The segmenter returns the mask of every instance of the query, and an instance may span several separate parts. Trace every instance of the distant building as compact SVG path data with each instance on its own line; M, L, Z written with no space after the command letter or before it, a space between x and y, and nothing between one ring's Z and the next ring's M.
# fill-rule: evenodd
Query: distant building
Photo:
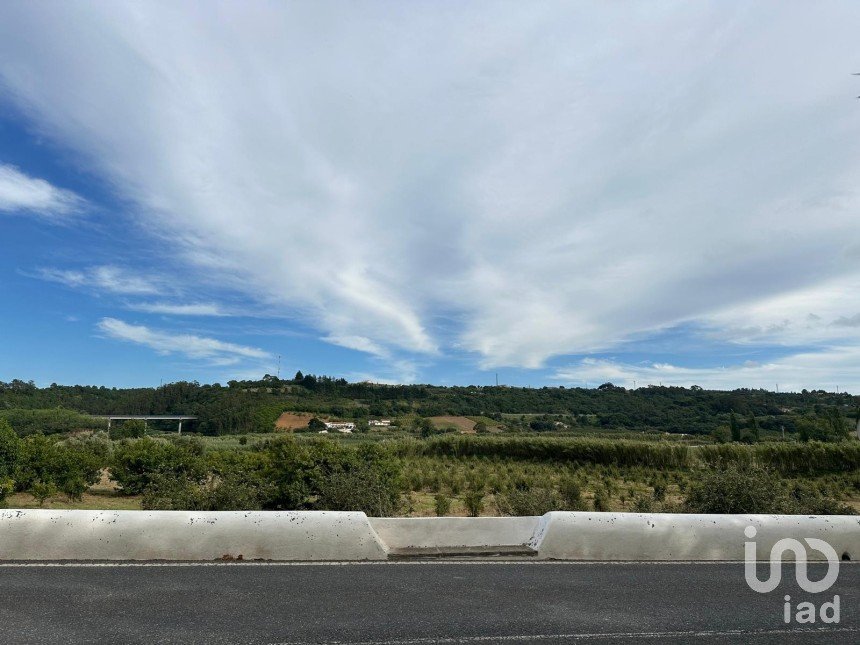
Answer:
M380 419L378 420L370 420L369 423L370 426L381 427L387 427L391 426L391 420L385 419Z
M333 430L337 431L341 433L351 433L355 428L355 423L351 422L324 422L327 430Z

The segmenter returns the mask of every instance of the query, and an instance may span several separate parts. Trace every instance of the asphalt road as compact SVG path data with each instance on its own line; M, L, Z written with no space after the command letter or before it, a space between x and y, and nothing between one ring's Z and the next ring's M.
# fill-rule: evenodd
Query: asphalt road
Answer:
M433 643L562 643L582 642L683 643L691 641L753 643L860 643L860 564L842 564L837 584L822 597L841 596L839 625L783 623L783 595L790 594L794 603L812 599L818 607L824 599L802 592L794 581L794 567L786 565L781 586L770 594L756 594L745 585L742 564L632 564L407 562L371 564L291 565L246 564L176 565L0 565L0 643L358 643L398 645ZM818 579L824 572L820 565L812 565L809 578Z

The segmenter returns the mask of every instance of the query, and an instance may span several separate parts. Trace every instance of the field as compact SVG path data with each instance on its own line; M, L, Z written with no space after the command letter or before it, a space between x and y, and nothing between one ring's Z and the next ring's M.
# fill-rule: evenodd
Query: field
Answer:
M276 430L289 431L307 427L308 423L314 416L310 414L306 414L285 412L279 416L275 422L275 426Z
M827 444L767 443L756 445L690 445L685 441L656 438L649 441L558 436L448 435L425 439L400 430L348 435L296 434L288 438L271 433L210 437L157 434L152 439L112 441L107 447L114 455L98 473L98 480L77 498L54 491L40 503L32 492L15 491L4 500L9 508L143 509L147 508L221 508L257 507L240 487L260 476L257 466L277 454L276 465L295 459L276 448L285 440L291 451L311 450L301 461L312 463L320 457L353 460L356 448L364 447L388 464L397 498L384 514L405 516L536 515L559 509L640 512L685 512L690 492L704 479L728 466L756 464L765 467L774 479L758 483L765 504L779 487L817 513L860 511L860 443ZM146 487L124 490L110 477L113 464L143 474L148 467L163 472L164 465L140 452L124 462L116 456L138 445L158 448L159 459L171 461L180 458L196 463L203 478L204 494L216 493L215 483L235 473L240 490L232 501L221 495L216 505L199 507L198 492L168 492L167 500ZM364 487L373 488L374 477L370 471L339 493L345 508L363 509L360 494L353 503L350 496ZM89 438L78 436L73 442L97 440L96 434Z
M435 416L429 418L431 422L437 429L454 428L459 432L465 434L471 434L475 432L475 421L466 417L458 416Z

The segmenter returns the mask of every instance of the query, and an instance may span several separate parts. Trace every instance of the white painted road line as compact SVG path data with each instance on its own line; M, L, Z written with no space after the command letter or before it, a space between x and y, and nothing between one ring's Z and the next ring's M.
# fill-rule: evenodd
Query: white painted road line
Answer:
M821 635L822 638L838 634L860 633L860 628L834 628L763 629L759 630L717 630L683 631L633 632L551 634L501 635L392 639L363 641L354 641L332 640L315 642L311 641L297 641L274 643L268 645L421 645L496 642L530 642L561 640L652 639L688 639L736 637Z

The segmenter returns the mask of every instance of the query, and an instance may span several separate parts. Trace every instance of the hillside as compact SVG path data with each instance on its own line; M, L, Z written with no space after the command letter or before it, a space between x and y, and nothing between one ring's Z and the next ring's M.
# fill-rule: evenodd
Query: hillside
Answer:
M732 411L740 425L756 423L763 434L794 434L805 419L823 418L834 411L853 428L860 397L817 390L798 393L778 393L761 390L710 391L695 387L649 387L627 390L607 383L595 389L553 387L529 388L473 386L447 387L428 385L379 385L298 374L296 379L286 380L268 376L260 381L231 381L226 385L177 382L154 388L123 389L94 386L52 386L41 388L25 381L0 382L0 412L59 408L90 414L186 414L200 417L188 430L210 435L273 431L276 419L284 412L301 412L349 419L400 418L403 423L416 417L487 417L509 430L557 432L560 428L587 430L678 433L704 435L729 426Z

